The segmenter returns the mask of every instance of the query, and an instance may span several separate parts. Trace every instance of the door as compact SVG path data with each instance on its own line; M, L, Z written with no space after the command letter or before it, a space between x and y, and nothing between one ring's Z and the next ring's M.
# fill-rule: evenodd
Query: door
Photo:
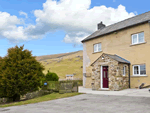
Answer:
M103 88L109 88L108 85L108 66L103 66L102 69L103 71L102 72L103 84Z

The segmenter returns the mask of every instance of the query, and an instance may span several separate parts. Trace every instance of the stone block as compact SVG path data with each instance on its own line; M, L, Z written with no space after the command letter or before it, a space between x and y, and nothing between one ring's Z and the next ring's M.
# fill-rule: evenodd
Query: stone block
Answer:
M116 72L114 71L112 71L111 74L112 76L116 76Z
M124 79L121 77L117 77L116 80L118 81L122 81Z
M119 76L119 71L117 71L116 74L116 76Z
M97 69L93 68L92 71L95 71Z
M91 79L94 80L95 78L94 74L93 76L92 74Z
M109 79L110 82L115 82L115 77L114 76L110 76Z
M95 87L98 88L100 87L100 82L99 81L95 81Z
M119 90L119 86L116 81L114 85L114 90L117 90L115 91Z
M98 80L100 83L101 79L100 78L96 80Z

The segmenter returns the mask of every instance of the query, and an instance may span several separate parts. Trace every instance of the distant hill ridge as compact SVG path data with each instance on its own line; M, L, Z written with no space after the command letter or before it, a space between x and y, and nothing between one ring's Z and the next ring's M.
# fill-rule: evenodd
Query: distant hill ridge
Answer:
M73 54L77 53L83 50L80 50L78 51L66 53L54 54L50 55L36 56L36 58L38 61L42 61L48 59L52 59L59 58Z
M55 54L49 55L37 56L36 59L43 65L45 69L44 68L43 72L45 75L49 69L50 72L58 73L56 74L58 75L60 79L65 79L66 75L69 74L74 74L74 78L78 79L82 79L83 75L82 76L83 70L82 72L83 68L83 51L81 50L79 51L72 52L66 53Z

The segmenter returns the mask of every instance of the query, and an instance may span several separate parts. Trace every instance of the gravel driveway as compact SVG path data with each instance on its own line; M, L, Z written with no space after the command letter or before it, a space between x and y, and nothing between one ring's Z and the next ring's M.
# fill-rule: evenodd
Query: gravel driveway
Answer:
M150 113L150 98L148 97L138 97L120 96L112 96L114 95L109 96L105 95L89 94L81 94L83 95L79 95L72 97L65 98L54 100L38 103L25 105L19 106L15 106L3 108L0 108L0 113Z

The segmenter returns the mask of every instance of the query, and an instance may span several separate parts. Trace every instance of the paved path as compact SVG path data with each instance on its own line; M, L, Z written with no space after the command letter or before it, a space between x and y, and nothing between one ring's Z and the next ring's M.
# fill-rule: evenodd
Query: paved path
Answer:
M118 96L116 95L121 96L127 96L142 97L150 97L150 93L148 88L142 89L127 89L119 91L94 91L90 88L84 88L80 86L79 89L79 91L80 93L93 94L108 95L114 95Z
M0 108L0 113L150 113L150 98L148 97L138 97L120 96L115 96L111 95L111 96L106 95L88 94L81 94L83 95L78 95L73 97L65 98L49 101L33 104L24 105L20 106L15 106L3 108Z

